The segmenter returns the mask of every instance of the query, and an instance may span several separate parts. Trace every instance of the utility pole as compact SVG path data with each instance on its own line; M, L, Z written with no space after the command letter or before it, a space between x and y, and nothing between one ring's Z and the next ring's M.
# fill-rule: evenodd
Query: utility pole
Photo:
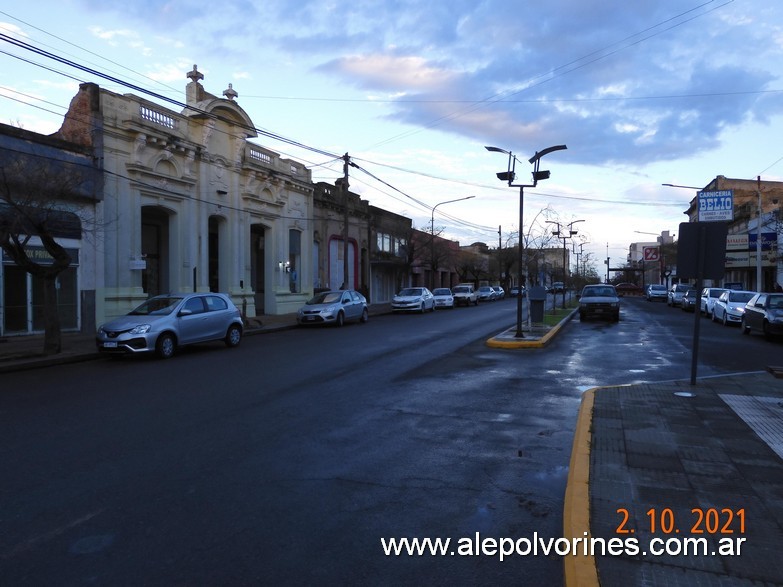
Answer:
M349 289L349 244L348 237L349 215L348 200L349 178L349 167L350 161L349 154L346 152L343 157L344 162L343 169L344 174L342 182L342 188L344 211L344 216L342 236L343 244L343 285L341 289Z
M502 265L502 235L501 230L502 226L499 224L498 233L499 237L498 256L498 268L499 282L501 286L503 286Z
M761 230L762 216L761 181L760 176L757 176L757 221L756 254L756 292L762 292L763 281L762 272L762 234Z

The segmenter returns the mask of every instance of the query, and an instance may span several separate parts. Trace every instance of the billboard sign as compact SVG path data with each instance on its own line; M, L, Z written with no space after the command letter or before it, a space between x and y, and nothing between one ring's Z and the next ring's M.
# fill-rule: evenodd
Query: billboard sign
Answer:
M698 222L733 221L733 190L719 190L709 191L706 190L698 192Z

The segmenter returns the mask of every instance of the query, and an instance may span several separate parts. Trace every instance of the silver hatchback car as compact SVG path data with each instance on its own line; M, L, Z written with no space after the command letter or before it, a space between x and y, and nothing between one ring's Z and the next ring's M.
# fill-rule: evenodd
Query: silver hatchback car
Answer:
M219 293L163 294L149 299L125 316L110 321L100 326L95 340L100 353L131 354L154 352L163 359L172 357L179 346L222 339L229 348L240 344L243 331L243 324L240 312L227 295Z

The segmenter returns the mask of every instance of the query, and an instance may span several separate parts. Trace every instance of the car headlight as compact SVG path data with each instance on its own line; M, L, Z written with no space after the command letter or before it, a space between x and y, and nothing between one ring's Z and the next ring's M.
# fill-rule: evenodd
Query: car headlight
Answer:
M151 326L150 324L141 324L134 327L134 328L129 331L129 334L135 335L148 333L147 332L150 330Z

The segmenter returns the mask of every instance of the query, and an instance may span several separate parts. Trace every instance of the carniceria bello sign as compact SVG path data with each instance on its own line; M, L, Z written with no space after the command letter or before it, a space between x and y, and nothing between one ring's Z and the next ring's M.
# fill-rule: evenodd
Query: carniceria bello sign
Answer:
M733 221L733 190L723 190L707 191L698 191L698 222Z

